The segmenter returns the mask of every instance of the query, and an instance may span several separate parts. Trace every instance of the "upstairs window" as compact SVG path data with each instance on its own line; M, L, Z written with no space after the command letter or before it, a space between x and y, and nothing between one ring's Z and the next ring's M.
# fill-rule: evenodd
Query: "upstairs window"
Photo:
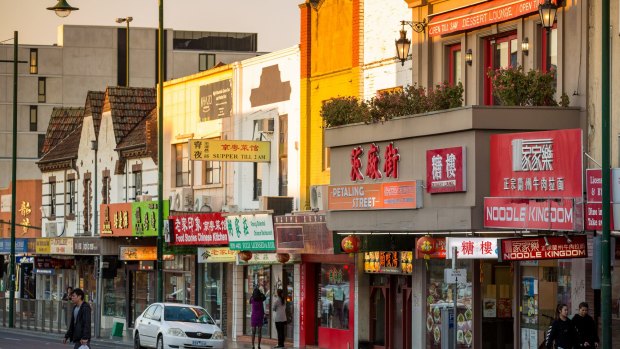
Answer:
M30 74L38 74L38 49L34 48L33 47L30 51L29 66L30 64Z
M55 215L56 217L56 184L55 180L49 182L49 192L50 198L49 202L50 208L50 216L54 217Z
M134 199L141 195L142 195L142 172L140 171L134 171L133 173L134 193Z
M462 73L461 71L462 61L461 44L456 44L448 46L448 80L450 85L454 86L461 82L462 82Z
M69 178L67 181L67 210L68 216L72 216L75 215L76 199L76 193L75 178Z
M212 68L215 64L215 54L199 54L199 71L204 71Z
M46 78L44 77L39 77L38 80L38 102L41 103L45 103L46 101Z
M176 187L182 187L190 185L189 180L190 175L189 160L189 143L181 143L175 145L175 159Z
M36 106L30 106L30 118L29 123L30 125L29 130L32 132L36 132L38 129L38 107Z
M221 184L221 162L217 161L204 161L205 172L204 176L205 180L205 184L209 185L212 184Z

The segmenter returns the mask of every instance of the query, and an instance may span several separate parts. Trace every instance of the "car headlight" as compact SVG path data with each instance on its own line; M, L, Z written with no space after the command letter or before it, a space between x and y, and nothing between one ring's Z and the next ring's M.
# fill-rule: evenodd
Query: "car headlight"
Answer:
M167 332L168 335L180 337L187 337L184 331L178 328L169 328Z
M211 338L214 339L219 340L224 339L223 332L219 331L215 331L212 336Z

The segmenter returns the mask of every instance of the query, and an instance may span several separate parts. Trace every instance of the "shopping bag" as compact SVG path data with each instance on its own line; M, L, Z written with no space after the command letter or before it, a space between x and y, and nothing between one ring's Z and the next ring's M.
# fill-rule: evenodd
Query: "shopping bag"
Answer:
M91 349L88 345L84 344L83 344L77 349Z

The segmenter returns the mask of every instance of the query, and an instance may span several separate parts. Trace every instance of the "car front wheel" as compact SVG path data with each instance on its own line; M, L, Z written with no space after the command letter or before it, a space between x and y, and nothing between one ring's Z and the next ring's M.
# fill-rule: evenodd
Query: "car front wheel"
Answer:
M134 349L142 349L144 348L142 345L141 347L139 333L136 332L136 333L134 337Z
M163 337L161 336L159 336L157 340L157 347L155 348L160 349L164 349L163 341Z

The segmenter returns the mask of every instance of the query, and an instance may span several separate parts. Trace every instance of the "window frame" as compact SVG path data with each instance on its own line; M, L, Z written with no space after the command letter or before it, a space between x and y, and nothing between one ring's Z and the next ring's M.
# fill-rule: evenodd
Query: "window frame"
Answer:
M32 48L30 49L29 62L29 70L30 74L38 74L38 49L36 48Z
M142 179L142 171L140 170L135 170L137 171L132 171L133 180L134 192L134 200L136 200L138 196L142 195L142 188L143 184Z
M39 77L38 80L38 102L41 103L45 103L46 101L46 78L44 77Z
M447 47L448 53L448 81L451 86L453 86L457 83L456 78L456 72L457 64L459 69L462 69L461 64L463 60L463 54L461 48L461 42L456 44L452 44ZM460 53L460 57L457 63L455 57L456 52ZM457 82L462 82L462 70L460 72L459 81Z
M484 51L485 59L483 75L484 75L484 91L483 95L484 101L483 100L484 105L494 105L493 91L492 87L491 80L487 73L489 69L495 69L494 50L495 46L499 43L508 42L509 46L508 52L510 52L510 42L513 40L517 40L516 44L518 47L517 32L515 31L509 31L511 32L502 33L498 35L485 38L484 43L485 47Z
M29 129L32 133L38 131L38 106L34 105L30 105L29 121L29 125L30 125ZM33 111L34 113L34 122L33 119Z
M56 181L54 180L50 180L48 184L49 184L49 191L50 199L49 203L50 207L50 217L55 217L56 215L56 203L57 205L56 196Z
M262 196L262 185L263 177L262 179L263 171L258 167L262 164L261 163L253 162L253 201L258 201L259 197Z
M221 177L222 171L222 163L219 161L203 161L204 167L204 185L214 185L222 183ZM217 172L217 176L213 174ZM213 178L217 177L217 181Z
M185 142L181 143L173 144L174 148L175 160L175 187L185 187L190 186L191 169L190 164L189 147L189 143ZM183 171L183 161L186 161L187 171ZM179 149L181 149L181 153L179 157Z
M557 39L557 35L558 31L557 26L557 22L555 22L553 26L549 32L544 28L540 25L541 35L541 54L540 59L541 61L540 70L545 73L549 72L549 66L548 68L550 58L549 53L549 37L554 31L556 36L556 46L555 51L556 57L556 61L558 60ZM557 81L557 65L556 67L556 83Z
M215 65L215 54L204 53L200 53L199 55L198 70L200 72L208 70L214 67ZM211 57L212 59L211 65L210 63L209 61ZM203 57L204 59L204 68L203 65Z
M65 215L70 218L74 216L75 215L76 195L77 194L76 189L76 182L75 178L68 178L67 181L67 194L68 198L67 203L68 209L66 214Z

